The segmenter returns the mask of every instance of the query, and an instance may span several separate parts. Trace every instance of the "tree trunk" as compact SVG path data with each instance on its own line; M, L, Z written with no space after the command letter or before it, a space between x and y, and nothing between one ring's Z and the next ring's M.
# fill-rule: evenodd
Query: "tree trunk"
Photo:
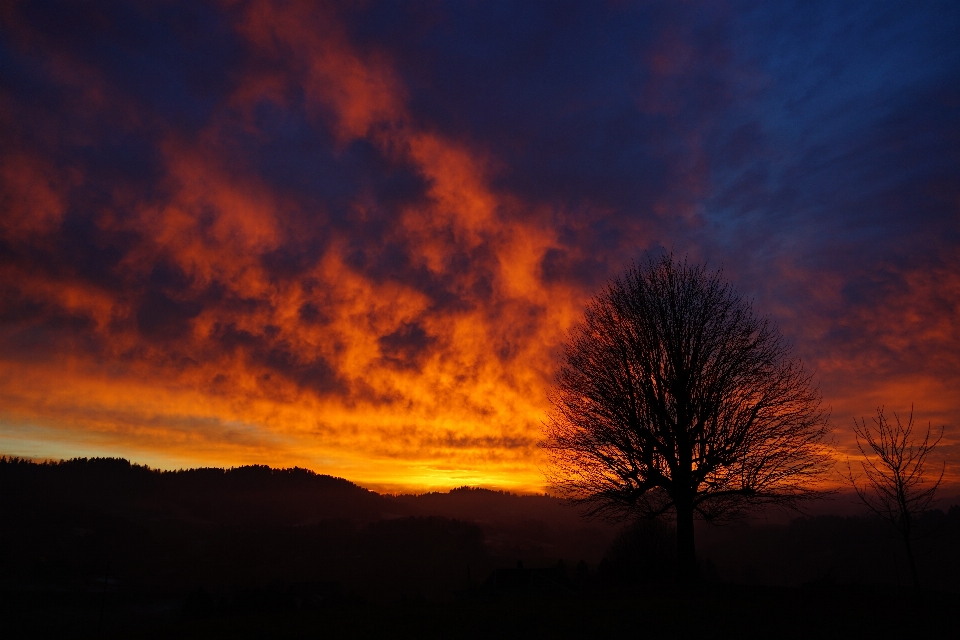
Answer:
M912 514L909 507L906 502L903 492L901 490L899 497L901 532L905 546L910 571L915 591L920 591L920 585L915 563L911 542L912 534ZM898 486L903 484L897 475Z
M915 590L920 591L920 585L909 535L904 537L908 562Z
M681 583L692 584L696 582L698 576L695 545L693 515L694 515L692 500L683 499L675 501L676 514L677 550L678 571Z

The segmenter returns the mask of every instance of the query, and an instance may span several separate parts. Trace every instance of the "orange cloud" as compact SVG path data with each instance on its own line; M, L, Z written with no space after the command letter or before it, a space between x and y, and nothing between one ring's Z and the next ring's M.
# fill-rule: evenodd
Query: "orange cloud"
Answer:
M260 462L306 465L366 483L405 487L447 486L466 482L539 489L536 442L555 349L585 295L562 283L544 284L539 271L545 252L558 243L551 230L512 215L525 205L490 189L486 161L461 143L413 126L405 110L403 92L383 58L352 51L331 15L306 5L257 3L243 14L239 29L265 57L282 57L295 75L241 82L229 101L233 106L278 99L284 85L302 86L312 117L333 120L341 145L365 137L389 155L411 163L427 182L426 201L398 211L391 234L407 245L412 262L447 282L461 303L438 310L427 294L397 279L373 280L349 264L347 238L329 237L323 254L295 278L278 278L264 270L263 256L291 241L283 211L301 206L274 193L250 173L239 174L224 167L225 144L217 121L194 143L174 139L163 145L165 198L100 222L103 227L140 238L116 267L122 278L143 283L165 268L173 282L153 295L132 286L119 295L38 275L23 287L35 298L93 319L100 347L95 357L61 352L46 363L4 361L5 412L9 420L38 425L117 451L135 451L159 464L190 460L205 464ZM37 226L60 210L56 196L34 174L17 182L30 185L28 224ZM305 323L303 309L318 309L323 320ZM13 224L18 233L29 226L22 221Z
M82 113L116 113L124 132L153 125L158 176L147 189L120 181L93 198L88 218L72 222L70 202L79 187L98 182L83 165L62 167L21 145L0 157L4 217L0 222L3 242L48 256L75 250L64 266L29 257L0 263L5 292L0 333L0 417L4 449L14 453L54 455L122 455L157 466L265 464L305 466L379 488L420 489L481 484L542 491L537 441L559 347L591 293L586 283L548 274L549 257L602 261L562 236L561 226L578 232L588 227L578 212L528 201L497 186L498 160L465 140L424 125L410 113L408 94L387 53L355 47L333 8L306 2L227 3L236 33L258 63L240 72L195 133L156 123L86 66L75 65L84 82L73 81L63 58L50 61L54 80L82 94ZM769 295L769 309L806 344L855 345L840 353L812 348L802 355L819 372L839 430L838 457L850 450L841 422L885 406L915 402L922 418L959 424L956 351L937 346L960 343L959 265L903 273L904 296L888 295L876 305L857 306L838 324L836 310L845 307L842 278L778 264L780 282L807 303L798 309ZM419 181L417 197L385 205L362 183L337 204L300 198L262 176L253 159L235 152L237 134L260 137L257 120L264 105L298 113L331 135L340 158L363 144ZM691 152L668 171L682 192L653 199L655 218L690 219L708 186L702 139L691 131L676 143ZM658 81L644 105L656 115L679 109L673 87L694 58L683 36L668 37L650 60ZM655 225L639 215L617 227L631 247L651 246ZM376 227L376 237L357 239L354 229L365 223ZM69 243L73 232L92 236L80 250ZM608 212L589 209L592 221Z

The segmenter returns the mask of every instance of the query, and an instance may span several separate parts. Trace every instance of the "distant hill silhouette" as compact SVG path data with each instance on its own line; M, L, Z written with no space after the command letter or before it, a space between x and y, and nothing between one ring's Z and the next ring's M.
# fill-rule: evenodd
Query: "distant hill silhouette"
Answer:
M564 557L597 563L616 531L613 527L582 522L577 513L555 498L472 489L420 496L383 496L348 481L298 468L286 469L252 466L229 469L205 468L182 471L160 471L111 457L38 463L16 458L1 458L0 477L3 499L0 515L4 544L0 557L5 574L19 584L93 580L109 561L115 578L153 589L225 589L240 585L323 579L341 583L345 589L376 598L405 593L435 596L466 588L500 565L511 565L519 559L546 565Z
M0 480L12 499L22 502L52 504L107 511L121 510L125 513L148 511L151 517L180 518L219 523L237 523L268 522L274 524L298 524L315 519L343 518L358 521L378 520L389 507L384 497L341 478L317 474L304 468L272 469L266 466L246 466L232 469L204 468L176 471L160 471L114 458L80 458L67 461L36 463L20 459L4 459L0 466Z
M98 611L106 604L115 624L136 628L169 615L199 619L356 602L433 602L467 598L595 598L597 603L624 590L670 587L674 559L668 523L635 523L620 527L583 520L577 511L557 498L463 487L444 493L384 496L345 480L302 469L273 469L263 466L161 472L120 459L82 459L43 463L0 457L0 596L6 615L17 615L20 629L51 623L58 629L72 629L79 614L87 630L96 628ZM762 517L717 528L700 523L700 555L705 583L813 589L820 593L838 586L871 584L885 590L905 584L899 540L879 518L820 515L790 520ZM917 555L924 584L943 593L960 591L960 506L924 513Z
M161 471L110 457L39 463L16 458L0 458L0 530L3 536L0 561L6 581L22 585L78 584L95 580L109 561L115 579L139 588L181 591L205 585L213 591L253 585L317 581L336 582L345 590L379 599L401 595L438 597L477 585L495 568L512 567L520 559L529 567L550 567L562 560L571 568L584 560L593 568L607 555L605 568L631 581L642 574L658 579L670 573L670 549L663 544L661 527L626 527L614 544L619 527L583 520L577 511L557 498L464 487L444 493L384 496L345 480L302 469L274 469L264 466ZM718 528L702 525L700 554L709 576L726 581L786 585L827 580L897 583L899 547L881 522L862 517L819 516L772 524L742 523ZM924 515L929 534L918 546L929 586L955 588L960 567L960 507Z
M461 487L445 493L434 492L420 495L403 495L394 497L393 501L401 510L452 518L476 523L484 529L488 546L494 554L506 558L514 557L545 565L560 559L576 562L584 559L592 564L599 563L619 527L600 521L587 521L582 518L580 512L561 499L543 495L520 495L480 488Z

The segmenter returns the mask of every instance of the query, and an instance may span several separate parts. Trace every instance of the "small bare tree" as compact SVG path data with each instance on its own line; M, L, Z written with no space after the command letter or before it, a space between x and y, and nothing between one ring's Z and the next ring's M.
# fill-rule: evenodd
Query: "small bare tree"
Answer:
M855 433L858 447L864 459L861 463L866 479L865 484L860 484L849 463L847 477L862 502L874 513L892 524L903 538L914 587L919 590L919 581L911 542L915 534L914 523L916 517L928 509L942 480L945 470L945 462L937 480L931 483L925 466L928 456L944 436L942 426L939 436L931 442L931 428L929 424L922 441L916 444L912 437L914 422L912 405L909 418L905 426L895 412L893 423L884 414L883 408L879 407L871 427L863 418L860 423L855 420Z

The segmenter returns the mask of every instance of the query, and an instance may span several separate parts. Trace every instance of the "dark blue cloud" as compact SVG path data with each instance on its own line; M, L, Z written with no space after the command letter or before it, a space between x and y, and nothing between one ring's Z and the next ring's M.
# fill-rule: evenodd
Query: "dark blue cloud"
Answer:
M167 123L195 131L204 125L244 61L241 48L228 20L215 6L198 3L170 3L148 4L109 1L105 2L49 2L23 3L17 6L19 28L29 28L27 50L41 49L68 58L78 65L96 70L108 82L122 89L125 96Z

